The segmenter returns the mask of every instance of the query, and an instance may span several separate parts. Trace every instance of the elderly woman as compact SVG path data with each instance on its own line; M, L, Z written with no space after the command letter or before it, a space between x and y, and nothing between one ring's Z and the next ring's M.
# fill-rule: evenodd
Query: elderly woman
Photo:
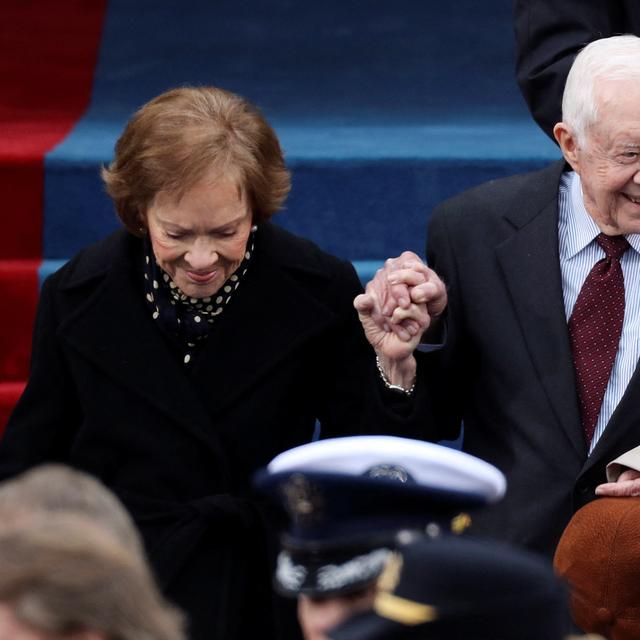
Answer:
M361 287L352 266L273 225L269 220L282 205L291 185L278 140L258 110L236 95L214 88L183 88L167 92L142 107L128 123L103 178L125 228L80 253L44 283L36 324L30 379L0 445L0 476L4 478L43 461L62 461L96 475L123 500L141 530L150 559L166 593L189 613L192 638L287 637L274 616L269 576L271 538L265 509L250 493L250 476L278 453L311 439L318 419L323 437L362 432L380 432L419 436L427 416L420 389L412 391L417 371L413 351L428 317L426 307L413 305L384 320L372 300L358 304L367 339L352 304Z

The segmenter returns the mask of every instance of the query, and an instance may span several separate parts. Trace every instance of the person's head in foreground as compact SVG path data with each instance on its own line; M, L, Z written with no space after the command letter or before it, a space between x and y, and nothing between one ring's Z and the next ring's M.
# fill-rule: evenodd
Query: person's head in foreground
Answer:
M255 480L258 488L268 493L288 512L290 527L281 537L281 547L274 582L278 592L298 599L298 616L306 640L324 640L328 630L350 617L371 607L376 591L376 581L397 541L424 535L431 539L462 532L469 522L469 515L460 512L500 500L505 490L504 477L495 467L462 452L425 442L388 436L356 436L320 441L295 448L277 456Z
M111 533L103 532L100 527L77 515L51 513L33 517L22 523L0 528L0 640L183 640L182 619L179 613L166 603L158 591L149 572L138 556L118 542Z
M623 235L640 232L640 109L640 37L625 35L596 40L585 47L577 56L570 70L563 95L562 112L563 121L555 126L554 133L566 160L580 176L585 207L602 232L608 235Z
M576 624L586 631L600 634L612 640L630 640L640 638L640 539L638 532L640 525L640 497L625 497L621 498L600 498L588 504L576 512L564 531L557 548L554 560L555 571L568 582L571 590L571 612Z
M97 479L87 473L59 464L46 464L29 470L11 479L0 483L0 510L3 514L3 525L9 520L40 513L70 513L87 517L105 531L112 533L119 542L135 553L144 556L141 538L130 516L118 499L108 488Z
M537 556L508 546L466 538L445 537L435 540L422 538L400 547L390 556L380 577L372 610L350 619L329 633L332 640L564 640L570 628L565 592L561 583L556 579L550 566Z

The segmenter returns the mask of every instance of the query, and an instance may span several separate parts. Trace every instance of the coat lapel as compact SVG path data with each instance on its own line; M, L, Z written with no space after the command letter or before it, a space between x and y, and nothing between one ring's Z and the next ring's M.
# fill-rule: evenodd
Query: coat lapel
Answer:
M586 455L586 444L582 432L577 401L574 370L564 310L558 244L557 187L559 174L556 170L554 189L549 189L549 182L554 178L546 175L539 189L548 196L543 203L517 199L528 204L515 213L506 216L516 231L495 249L521 328L527 348L550 403L557 418L576 451L583 459Z
M61 336L78 352L118 383L127 387L170 416L185 428L211 445L215 443L211 427L213 414L235 400L297 346L338 320L336 314L310 293L318 286L332 286L325 271L313 268L313 260L297 256L280 256L283 246L273 246L273 230L264 229L249 272L209 336L188 378L175 354L170 351L165 340L148 313L142 288L136 286L143 273L137 267L141 249L135 238L127 238L128 249L119 247L114 255L110 255L110 265L87 269L88 274L72 278L62 289L75 300L69 306L79 309L60 326Z
M201 393L211 416L242 395L263 376L294 349L338 320L334 312L309 293L322 280L330 287L324 272L310 272L286 264L286 260L272 256L268 236L258 240L262 244L256 250L256 258L236 295L222 314L221 320L207 340L203 353L198 358L193 373L195 382L205 381L209 389L215 389L214 393Z
M199 438L205 438L211 445L206 412L175 355L169 349L159 329L154 324L145 306L142 288L136 287L136 278L143 274L135 268L134 257L121 250L119 255L111 256L113 267L107 270L101 279L73 281L63 288L68 295L79 298L86 295L86 301L60 327L60 335L74 349L118 383L128 388L168 415Z

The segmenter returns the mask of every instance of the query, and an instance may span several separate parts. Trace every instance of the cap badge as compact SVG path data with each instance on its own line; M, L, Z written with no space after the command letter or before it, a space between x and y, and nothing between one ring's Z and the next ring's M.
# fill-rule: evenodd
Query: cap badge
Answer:
M392 480L396 480L403 483L414 482L414 480L409 472L403 467L399 465L389 464L378 464L368 469L363 475L367 477L376 478L383 478Z

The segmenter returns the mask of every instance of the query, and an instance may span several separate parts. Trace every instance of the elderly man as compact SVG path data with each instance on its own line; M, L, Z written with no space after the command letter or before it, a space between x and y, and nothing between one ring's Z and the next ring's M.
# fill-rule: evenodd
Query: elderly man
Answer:
M592 42L578 56L569 75L563 100L563 119L553 130L565 159L539 171L485 183L440 205L431 217L427 251L430 264L449 286L443 348L428 355L433 371L430 381L439 416L431 438L454 437L464 422L464 450L492 462L507 475L508 489L505 500L475 518L472 532L501 538L551 555L566 523L577 508L594 498L596 487L605 481L605 465L640 442L640 374L635 373L639 353L640 301L640 38L619 36ZM430 272L416 257L405 253L379 273L356 304L364 309L387 291L389 283L411 282L414 303L434 287ZM383 297L379 303L387 313L396 303Z

